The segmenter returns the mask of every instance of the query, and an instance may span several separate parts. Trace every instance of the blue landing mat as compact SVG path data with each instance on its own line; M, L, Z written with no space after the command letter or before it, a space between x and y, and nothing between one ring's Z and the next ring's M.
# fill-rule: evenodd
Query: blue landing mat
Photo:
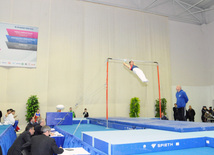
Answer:
M214 131L191 132L181 133L176 132L159 130L149 129L139 130L127 130L105 131L87 132L83 132L83 141L87 143L97 149L107 154L112 155L129 155L147 153L167 151L176 150L180 150L193 148L208 147L214 147Z
M154 129L171 131L180 132L187 132L206 131L210 131L214 130L214 123L195 122L179 121L161 120L157 119L153 119L135 118L125 118L119 117L117 118L109 118L108 124L109 126L110 127L118 129L135 129L145 128ZM104 118L87 118L90 120L91 124L94 124L106 126L106 119Z
M107 154L116 155L141 155L141 153L145 154L155 154L153 155L159 154L168 155L185 154L191 153L195 154L199 152L203 152L205 154L214 150L214 131L187 132L177 132L158 130L151 129L139 130L121 130L107 129L103 126L99 126L91 124L81 124L78 129L75 135L80 138L83 131L83 136L82 138L84 142L93 147ZM74 130L76 129L77 125L67 125L63 126L56 126L59 128L69 133L73 134ZM70 144L70 139L66 141ZM204 155L202 153L197 155ZM196 153L193 153L195 149Z
M167 151L161 152L148 153L144 154L134 154L137 155L192 155L190 154L195 155L209 155L213 154L214 150L214 148L207 147L203 147L201 148L186 149L180 150Z

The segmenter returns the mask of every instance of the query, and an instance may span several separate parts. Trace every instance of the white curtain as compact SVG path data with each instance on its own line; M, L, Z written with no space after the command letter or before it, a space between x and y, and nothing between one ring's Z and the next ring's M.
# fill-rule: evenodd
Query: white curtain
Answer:
M82 117L83 108L88 108L90 117L105 117L105 93L106 71L106 60L108 57L155 61L159 61L160 67L161 95L168 100L168 114L171 115L171 83L170 62L168 34L168 19L165 17L153 15L135 11L73 0L54 0L46 1L20 0L19 2L13 1L7 4L10 11L5 9L0 10L0 14L4 13L8 13L8 20L1 16L0 19L6 22L37 26L39 27L39 35L37 68L32 70L20 68L0 68L2 75L0 82L3 86L0 96L1 104L4 104L4 109L9 106L15 108L24 123L24 115L25 103L27 99L31 94L35 94L39 97L41 113L44 117L46 111L56 111L55 106L62 103L67 108L63 111L68 111L69 107L72 106L78 117ZM130 71L125 68L121 62L111 61L109 65L109 117L122 116L128 117L130 100L133 97L139 97L141 108L140 117L154 117L155 113L155 101L158 97L157 69L155 64L136 63L144 72L149 80L147 85L141 83L139 79ZM1 4L6 1L0 0ZM25 6L31 7L26 10ZM26 3L27 5L20 5Z

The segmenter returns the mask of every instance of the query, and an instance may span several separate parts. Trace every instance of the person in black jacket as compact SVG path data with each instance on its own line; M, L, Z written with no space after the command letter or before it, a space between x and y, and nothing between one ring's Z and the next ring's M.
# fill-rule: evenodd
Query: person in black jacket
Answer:
M212 107L209 107L209 110L208 110L211 115L213 115L213 112Z
M202 122L207 122L207 119L205 117L205 113L208 111L206 106L203 106L202 111L201 109L202 115L201 116Z
M87 112L87 108L85 108L83 114L84 118L85 118L89 117L89 113Z
M194 122L194 118L195 114L194 108L193 110L190 104L189 106L188 113L188 117L189 121L190 121Z
M2 150L0 145L0 155L3 155Z
M30 127L29 125L27 131L25 131L17 138L9 149L7 155L22 155L22 151L23 152L29 153L30 148L29 148L31 144L31 137L34 133L34 127L32 124Z
M161 116L161 120L168 120L168 119L162 111Z
M178 120L178 111L177 104L175 102L173 109L174 115L174 119L175 121Z
M2 115L2 111L0 111L0 123L1 121Z
M31 117L29 120L29 121L25 129L25 132L27 130L28 126L33 125L35 127L36 126L34 117Z
M42 130L43 134L41 135L33 136L32 139L31 144L32 142L31 147L31 154L34 155L47 155L60 154L64 152L65 151L61 148L63 147L58 147L55 141L55 139L54 139L50 137L49 137L51 130L52 129L48 126L43 126L41 130Z
M45 127L45 121L42 119L38 119L38 123L35 127L35 131L34 135L40 135L44 133L41 131L41 129L44 125Z

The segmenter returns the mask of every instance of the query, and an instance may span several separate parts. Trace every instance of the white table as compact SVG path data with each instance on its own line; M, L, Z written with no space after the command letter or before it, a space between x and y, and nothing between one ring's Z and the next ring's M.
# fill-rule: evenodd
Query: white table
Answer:
M90 155L90 153L89 153L84 149L81 147L77 148L63 148L64 150L65 151L61 154L59 155Z
M52 133L51 131L51 136L50 137L55 139L57 146L60 147L61 146L62 147L64 143L65 138L64 135L63 135L57 131L53 131Z

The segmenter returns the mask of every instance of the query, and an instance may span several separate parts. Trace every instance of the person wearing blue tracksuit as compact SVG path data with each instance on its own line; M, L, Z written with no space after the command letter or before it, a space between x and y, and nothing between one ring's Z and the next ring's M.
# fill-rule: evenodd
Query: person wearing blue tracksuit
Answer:
M189 100L187 94L186 96L186 92L182 90L180 85L179 84L176 88L177 93L176 94L177 102L176 102L178 110L178 120L181 121L185 121L185 108L186 104L188 101Z

